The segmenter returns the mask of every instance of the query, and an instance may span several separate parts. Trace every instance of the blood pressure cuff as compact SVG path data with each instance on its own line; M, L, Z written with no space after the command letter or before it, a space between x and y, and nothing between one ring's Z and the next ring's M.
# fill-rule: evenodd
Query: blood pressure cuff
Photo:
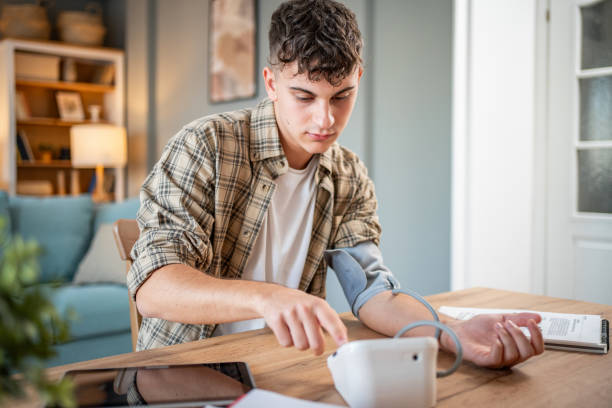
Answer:
M370 299L377 294L388 290L399 289L400 285L392 273L383 263L382 255L379 248L372 241L365 241L353 247L334 249L325 251L324 255L328 265L334 270L348 302L354 315L358 317L359 309Z

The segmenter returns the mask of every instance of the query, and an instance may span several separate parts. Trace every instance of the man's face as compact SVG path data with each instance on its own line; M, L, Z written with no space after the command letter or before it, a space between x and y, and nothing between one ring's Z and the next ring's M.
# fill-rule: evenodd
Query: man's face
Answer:
M282 70L265 68L263 74L268 95L273 102L282 146L291 168L301 169L305 167L313 154L323 153L335 142L346 125L355 104L360 77L363 71L361 67L356 68L353 73L342 80L337 86L333 86L324 79L316 82L310 81L306 73L297 75L297 64L293 63L285 66Z

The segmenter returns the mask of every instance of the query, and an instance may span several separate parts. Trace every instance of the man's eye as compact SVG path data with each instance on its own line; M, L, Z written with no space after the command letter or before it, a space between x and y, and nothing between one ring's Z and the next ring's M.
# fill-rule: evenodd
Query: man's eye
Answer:
M300 101L306 102L314 100L313 99L313 98L309 96L296 96L296 100L297 99Z
M334 99L339 100L343 100L349 98L350 94L351 93L345 93L347 94L343 94L335 96Z

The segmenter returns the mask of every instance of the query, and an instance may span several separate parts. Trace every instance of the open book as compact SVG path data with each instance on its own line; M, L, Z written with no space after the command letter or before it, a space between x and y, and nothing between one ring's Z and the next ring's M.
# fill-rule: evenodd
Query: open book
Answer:
M439 312L460 320L467 320L479 314L490 314L513 313L530 312L539 314L543 319L539 324L544 340L545 348L569 351L578 351L591 353L606 354L609 349L609 322L598 315L571 314L512 309L492 309L470 308L443 306L439 308ZM522 327L521 329L526 336L530 336L528 328Z

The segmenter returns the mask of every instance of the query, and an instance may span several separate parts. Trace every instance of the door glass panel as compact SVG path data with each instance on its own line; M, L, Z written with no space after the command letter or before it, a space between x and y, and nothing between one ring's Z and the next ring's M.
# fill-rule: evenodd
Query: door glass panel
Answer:
M612 0L606 0L587 7L581 7L582 29L582 69L597 68L601 67L612 66Z
M578 211L583 212L612 213L612 148L600 148L596 149L582 150L578 151Z
M612 76L607 76L603 77L585 78L579 80L580 89L580 140L612 140Z

